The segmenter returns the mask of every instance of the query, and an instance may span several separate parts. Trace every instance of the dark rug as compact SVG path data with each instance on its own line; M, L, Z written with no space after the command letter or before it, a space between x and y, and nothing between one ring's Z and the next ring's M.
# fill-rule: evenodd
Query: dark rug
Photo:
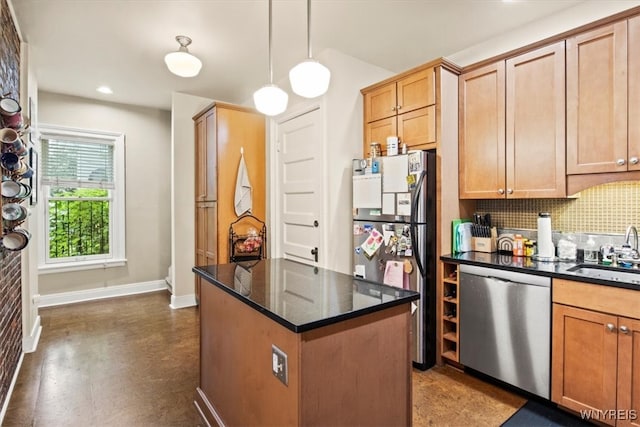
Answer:
M592 424L558 408L549 403L545 403L529 400L523 406L501 425L501 427L556 427L560 426L573 427L592 426Z

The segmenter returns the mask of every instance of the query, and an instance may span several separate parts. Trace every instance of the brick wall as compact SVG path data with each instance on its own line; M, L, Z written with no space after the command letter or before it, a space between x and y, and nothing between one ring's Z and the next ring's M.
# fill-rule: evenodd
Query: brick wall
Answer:
M22 309L21 286L21 252L0 252L0 408L4 404L10 384L18 364L22 349ZM8 94L13 98L19 100L20 53L20 40L10 14L9 8L6 0L0 0L0 84L1 90L0 95Z

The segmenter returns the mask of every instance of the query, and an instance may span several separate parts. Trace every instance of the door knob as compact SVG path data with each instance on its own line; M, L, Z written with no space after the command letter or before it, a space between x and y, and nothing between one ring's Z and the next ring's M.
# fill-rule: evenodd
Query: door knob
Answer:
M620 159L617 160L616 163L618 166L622 166L626 164L625 159L620 158Z
M504 189L500 188L499 190L498 188L498 193L502 195L504 195L505 192Z
M620 326L620 329L619 327L620 332L624 334L628 334L630 332L629 328L623 325L624 326Z
M639 160L639 158L634 156L629 159L629 163L633 165L638 164Z
M507 194L513 194L513 190L510 188L507 189Z
M609 331L613 332L615 329L615 325L611 323L608 323L606 326Z

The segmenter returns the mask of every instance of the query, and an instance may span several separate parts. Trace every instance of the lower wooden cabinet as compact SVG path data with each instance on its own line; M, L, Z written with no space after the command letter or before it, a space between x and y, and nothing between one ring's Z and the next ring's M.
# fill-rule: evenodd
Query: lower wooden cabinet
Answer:
M217 202L198 202L195 206L195 226L196 230L195 239L195 266L201 266L217 264L218 259L217 252ZM196 297L199 301L200 295L200 279L196 274L195 283L195 291Z
M640 426L640 320L629 317L634 315L640 317L640 292L631 290L554 279L552 358L552 400L559 405L577 412L594 421L616 426Z

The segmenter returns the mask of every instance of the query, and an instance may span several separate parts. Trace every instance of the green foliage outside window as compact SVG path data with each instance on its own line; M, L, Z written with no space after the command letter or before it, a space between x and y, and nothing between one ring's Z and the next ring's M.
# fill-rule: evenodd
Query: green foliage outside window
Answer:
M109 239L109 213L110 203L108 190L92 188L51 188L49 200L49 257L53 259L60 258L106 254L110 254ZM96 200L102 198L106 200Z

